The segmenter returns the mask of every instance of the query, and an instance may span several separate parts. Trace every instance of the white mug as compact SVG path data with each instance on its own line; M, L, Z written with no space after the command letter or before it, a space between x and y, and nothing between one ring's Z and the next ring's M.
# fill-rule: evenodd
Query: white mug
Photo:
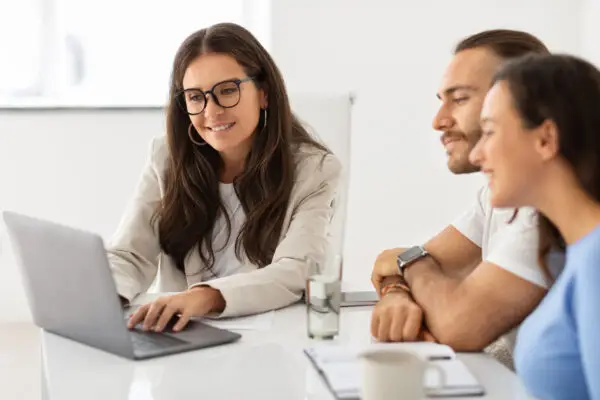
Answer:
M440 366L433 364L410 351L397 349L385 349L370 349L359 354L363 367L361 400L387 400L391 399L420 400L425 398L424 381L426 370L435 369L439 375L439 387L445 386L446 374Z

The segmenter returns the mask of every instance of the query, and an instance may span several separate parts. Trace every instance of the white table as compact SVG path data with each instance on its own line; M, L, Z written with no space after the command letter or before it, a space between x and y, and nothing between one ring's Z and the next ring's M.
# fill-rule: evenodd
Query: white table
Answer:
M273 400L315 399L332 400L333 398L301 350L312 344L306 335L306 318L304 305L295 305L276 312L273 325L269 331L240 331L243 336L239 342L223 346L143 361L131 361L80 344L46 332L40 332L31 326L19 325L0 325L0 397L8 399L88 400L133 400L144 399L161 400L248 399ZM486 399L529 399L515 375L487 354L458 354L487 390ZM341 315L341 336L335 341L351 344L365 344L369 342L369 330L370 308L345 308Z

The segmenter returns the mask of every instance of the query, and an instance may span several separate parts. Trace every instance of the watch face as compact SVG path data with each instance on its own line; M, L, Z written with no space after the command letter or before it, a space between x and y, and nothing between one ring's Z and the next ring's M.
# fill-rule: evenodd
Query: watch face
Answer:
M408 262L422 255L423 251L420 247L412 247L401 254L399 255L399 259L403 262Z

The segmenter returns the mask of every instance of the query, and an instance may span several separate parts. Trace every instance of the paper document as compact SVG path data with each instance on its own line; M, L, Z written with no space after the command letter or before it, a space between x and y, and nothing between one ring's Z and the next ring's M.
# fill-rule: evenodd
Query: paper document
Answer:
M429 360L442 368L446 374L446 384L443 388L435 389L439 381L439 376L435 371L427 372L424 381L428 397L475 396L484 395L484 389L461 361L457 359L452 349L448 346L430 343L398 343L396 344L374 344L367 347L347 347L339 345L325 345L308 348L305 352L336 398L341 400L360 399L362 375L362 369L358 354L367 349L383 347L392 349L401 348L413 352Z

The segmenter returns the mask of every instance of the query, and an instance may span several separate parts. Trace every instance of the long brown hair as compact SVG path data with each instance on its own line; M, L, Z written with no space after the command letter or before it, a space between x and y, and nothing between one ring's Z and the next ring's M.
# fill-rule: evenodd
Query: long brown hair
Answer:
M571 166L582 188L596 201L600 200L600 71L591 64L576 57L564 55L528 55L505 64L495 75L494 82L506 81L512 96L514 106L522 119L525 128L530 129L537 127L547 120L551 120L556 124L559 134L559 153ZM553 277L547 263L549 253L556 250L564 251L566 246L564 239L555 225L543 214L539 212L539 261L547 277L552 281Z
M231 234L231 222L219 195L219 171L223 166L218 152L208 145L198 147L191 142L188 135L189 115L179 106L177 97L182 89L183 76L190 63L200 55L210 53L226 54L234 58L249 76L255 77L254 84L265 91L268 99L267 120L261 115L243 173L234 180L234 187L247 218L235 242L236 256L241 260L241 247L250 262L260 267L270 264L279 240L295 177L295 152L299 145L306 144L327 153L328 149L314 140L292 113L282 76L270 55L249 31L234 23L221 23L193 33L181 44L174 59L166 121L167 141L170 154L165 175L165 194L154 216L157 220L161 247L174 261L177 268L183 271L186 256L196 245L205 270L211 272L215 261L215 250L212 243L212 236L217 218L221 215L225 216L229 238Z

